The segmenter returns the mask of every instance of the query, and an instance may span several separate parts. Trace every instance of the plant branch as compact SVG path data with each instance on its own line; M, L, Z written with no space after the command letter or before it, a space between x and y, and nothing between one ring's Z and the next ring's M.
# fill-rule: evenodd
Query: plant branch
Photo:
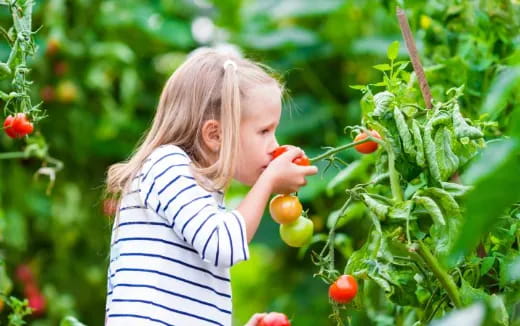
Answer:
M457 287L451 276L444 270L429 249L421 240L417 241L418 247L415 247L416 251L439 281L447 293L453 303L457 308L461 308L462 304L459 292Z

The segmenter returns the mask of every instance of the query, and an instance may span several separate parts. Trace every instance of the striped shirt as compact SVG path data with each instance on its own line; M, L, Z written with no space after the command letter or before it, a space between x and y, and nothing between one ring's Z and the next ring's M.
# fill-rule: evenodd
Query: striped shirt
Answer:
M223 192L207 192L195 180L189 166L191 160L183 150L173 145L163 145L155 150L145 162L140 172L133 181L130 189L122 198L118 215L112 231L110 262L108 270L107 301L106 306L107 326L126 325L231 325L231 292L229 268L240 261L247 260L249 255L244 219L237 210L228 211L223 205Z

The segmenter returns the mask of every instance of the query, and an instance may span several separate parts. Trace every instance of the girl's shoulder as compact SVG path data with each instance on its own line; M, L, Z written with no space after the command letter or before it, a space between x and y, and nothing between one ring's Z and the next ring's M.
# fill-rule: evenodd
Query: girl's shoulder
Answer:
M169 170L174 167L179 171L186 173L190 173L189 169L187 169L190 165L191 159L183 149L176 145L170 144L166 144L155 148L143 162L141 173L145 176L163 171L167 168Z
M187 163L191 162L191 160L187 153L180 147L176 145L172 144L165 144L159 146L153 150L151 154L148 156L147 161L151 162L151 163L168 158L170 162L173 158L176 161Z

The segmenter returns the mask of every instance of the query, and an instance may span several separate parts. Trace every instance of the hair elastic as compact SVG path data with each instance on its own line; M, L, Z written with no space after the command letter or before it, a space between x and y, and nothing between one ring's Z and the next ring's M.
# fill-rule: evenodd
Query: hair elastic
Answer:
M235 62L232 60L229 59L225 61L223 65L224 69L226 69L228 65L231 65L234 69L235 72L237 70L237 66Z

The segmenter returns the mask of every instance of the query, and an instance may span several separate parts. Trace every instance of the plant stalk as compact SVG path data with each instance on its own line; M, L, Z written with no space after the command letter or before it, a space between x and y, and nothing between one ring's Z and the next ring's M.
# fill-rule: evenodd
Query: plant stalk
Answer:
M461 308L462 304L457 286L451 277L441 266L437 260L433 255L429 249L423 242L419 240L418 245L417 252L439 281L447 293L453 303L457 308Z

